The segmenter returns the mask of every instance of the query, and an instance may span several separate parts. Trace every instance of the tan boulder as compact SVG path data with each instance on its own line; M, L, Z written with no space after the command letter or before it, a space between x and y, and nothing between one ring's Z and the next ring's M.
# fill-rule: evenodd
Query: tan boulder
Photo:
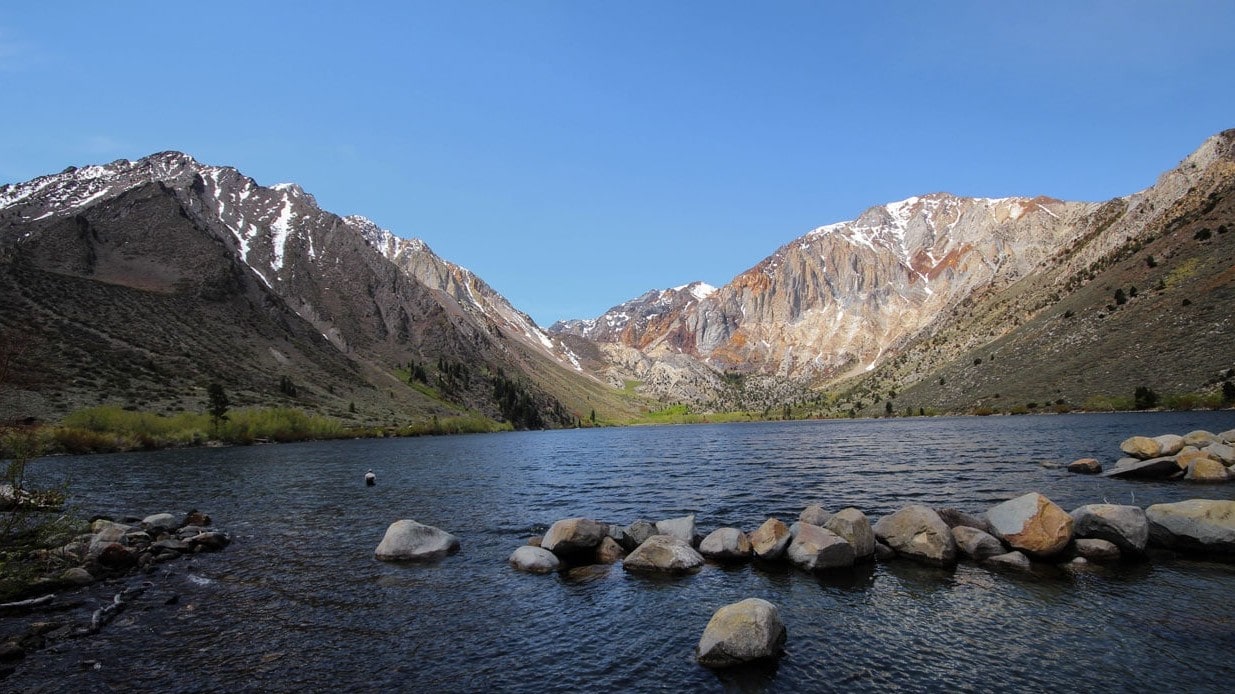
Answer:
M704 563L704 558L687 542L677 537L668 535L654 535L640 545L623 560L623 568L628 571L678 574L699 572Z
M1196 430L1184 435L1183 440L1186 445L1202 448L1216 442L1219 442L1218 436L1211 432L1204 430Z
M1153 437L1158 444L1160 449L1159 456L1168 456L1177 454L1185 445L1183 437L1175 434L1167 434Z
M988 510L986 514L998 538L1013 548L1035 557L1049 557L1062 551L1072 539L1073 519L1067 512L1039 493L1029 493L997 505Z
M855 556L859 561L873 557L875 550L875 537L867 516L857 508L848 507L831 516L823 527L835 533L852 545Z
M884 542L900 555L928 564L950 566L956 563L957 549L951 530L934 509L921 505L910 505L882 518L872 527L876 538Z
M1198 458L1189 463L1185 476L1186 480L1194 482L1227 482L1230 476L1226 467L1220 461L1208 458Z
M1120 449L1129 456L1143 460L1154 458L1161 456L1161 446L1155 439L1143 436L1134 436L1127 439L1121 443Z
M748 535L754 555L761 559L773 560L782 558L792 538L789 527L777 518L768 518L759 528Z
M1067 467L1067 471L1082 474L1094 474L1102 472L1102 467L1099 461L1093 458L1083 458L1072 462Z
M605 536L595 550L594 561L599 564L612 564L616 563L624 558L626 554L618 542L611 537Z
M729 667L756 660L778 657L786 638L786 630L776 607L770 602L757 598L750 598L740 602L723 606L717 610L707 624L696 650L699 663L710 668Z
M577 517L558 520L550 527L541 540L541 547L559 556L567 556L592 552L608 534L608 525L591 519Z
M1216 462L1220 462L1217 457L1209 453L1207 449L1198 449L1189 447L1180 452L1176 457L1176 463L1181 470L1188 470L1191 465L1196 461L1203 460L1211 460Z

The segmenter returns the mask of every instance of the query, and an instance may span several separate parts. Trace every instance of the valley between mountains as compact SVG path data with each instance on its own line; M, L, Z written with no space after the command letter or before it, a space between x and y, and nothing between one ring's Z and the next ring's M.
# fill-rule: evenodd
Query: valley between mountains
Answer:
M233 168L205 165L178 151L78 168L0 187L0 420L52 423L83 409L102 405L161 414L204 411L209 384L222 384L233 406L294 408L353 426L398 429L428 422L469 421L473 430L495 427L530 429L712 418L782 418L1054 411L1155 406L1195 407L1231 405L1235 372L1235 129L1215 135L1144 190L1104 202L1070 202L1041 197L986 199L931 193L868 209L850 221L827 224L789 242L718 288L700 282L644 294L593 318L564 321L543 329L470 271L438 256L423 241L403 239L362 217L332 215L296 184L262 186Z

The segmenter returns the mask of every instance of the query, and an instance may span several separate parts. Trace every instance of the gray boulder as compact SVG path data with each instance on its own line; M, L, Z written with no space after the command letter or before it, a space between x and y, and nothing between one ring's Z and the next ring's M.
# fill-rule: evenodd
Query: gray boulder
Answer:
M752 545L747 535L738 528L718 528L709 534L700 544L698 550L705 558L721 561L732 561L749 559L753 553Z
M751 598L721 607L713 615L707 625L696 649L696 654L700 664L710 668L723 668L759 660L777 657L786 639L786 630L776 607L770 602L757 598Z
M550 527L541 540L541 547L552 552L560 557L574 556L593 552L603 539L608 536L608 525L591 519L578 517L558 520Z
M1171 549L1227 555L1235 554L1235 500L1220 500L1194 499L1181 502L1151 505L1145 512L1150 525L1150 539L1153 544Z
M937 509L937 513L949 528L954 528L960 526L964 526L981 530L989 534L993 534L993 530L990 525L989 521L983 516L976 515L952 508Z
M557 571L562 566L559 558L551 552L540 547L534 547L527 544L516 549L509 558L509 563L517 570L537 574L544 574Z
M695 521L695 514L691 514L682 517L657 521L656 526L657 534L664 535L670 535L683 540L689 544L694 544L696 528Z
M438 559L459 550L459 540L451 534L435 527L421 524L413 520L403 519L391 524L375 551L375 558L384 561L396 561L403 560L418 561Z
M677 574L698 572L704 563L704 558L687 542L677 537L666 535L655 535L644 542L623 560L623 568L628 571Z
M976 561L981 561L991 557L1006 553L1006 549L998 539L987 533L972 527L964 526L957 526L950 529L953 537L960 552Z
M1203 449L1212 456L1216 458L1229 467L1235 464L1235 446L1224 443L1214 443Z
M799 521L822 527L824 526L832 514L819 505L813 504L806 507L799 515Z
M957 552L950 529L933 509L920 505L910 505L882 518L872 527L876 538L884 542L899 554L924 563L942 566L955 565Z
M787 556L793 564L807 571L824 571L829 569L851 567L855 562L855 554L853 546L834 532L802 521L796 536L787 549Z
M789 527L777 518L768 518L761 526L749 535L753 551L756 557L767 560L774 560L782 558L792 538Z
M1128 505L1102 504L1092 504L1079 507L1071 512L1074 536L1078 538L1091 539L1102 539L1113 543L1124 552L1137 555L1144 553L1149 537L1149 523L1145 513L1140 507Z
M823 527L841 537L851 545L856 559L860 561L873 558L875 550L875 536L867 516L857 508L848 507L832 515L826 522Z
M145 517L142 521L142 526L148 530L159 531L167 531L174 530L178 525L177 519L171 513L160 513Z
M1121 553L1119 549L1114 543L1100 539L1079 539L1074 542L1077 555L1091 561L1116 561L1120 559Z
M1235 445L1235 429L1231 429L1223 432L1217 435L1217 437L1220 441L1228 444Z
M637 547L640 543L635 541L635 539L626 528L615 524L608 524L608 537L612 538L624 551L628 552Z

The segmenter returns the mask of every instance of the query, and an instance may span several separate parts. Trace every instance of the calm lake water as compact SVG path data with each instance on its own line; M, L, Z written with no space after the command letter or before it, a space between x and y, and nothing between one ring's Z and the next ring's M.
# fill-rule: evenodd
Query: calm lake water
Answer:
M874 519L913 502L978 512L1021 493L1039 490L1067 509L1098 502L1149 504L1193 497L1235 499L1235 484L1212 486L1122 481L1074 475L1039 464L1093 456L1110 465L1127 435L1235 429L1235 414L1228 412L770 423L539 432L415 439L354 441L47 459L35 466L40 481L71 477L72 503L84 513L120 516L202 509L236 539L224 552L161 565L146 595L99 634L30 654L0 689L19 691L739 691L1231 691L1235 667L1235 566L1186 560L1076 570L1052 568L1023 576L995 573L968 563L946 571L897 562L821 579L785 567L709 566L693 577L657 580L626 574L619 565L582 576L520 574L507 566L509 553L560 517L585 516L623 524L695 513L701 533L728 524L751 530L771 514L791 523L806 504L859 507ZM785 655L777 665L716 674L695 664L692 651L715 608L748 597L763 597L778 605L789 632ZM403 517L444 528L461 538L462 552L429 566L375 562L372 552L390 523ZM124 583L87 589L89 600L106 600ZM378 474L378 486L366 489L362 477L368 467Z

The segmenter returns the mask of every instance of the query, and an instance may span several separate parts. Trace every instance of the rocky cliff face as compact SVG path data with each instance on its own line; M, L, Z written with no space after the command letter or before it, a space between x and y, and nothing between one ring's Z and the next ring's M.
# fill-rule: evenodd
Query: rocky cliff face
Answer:
M1232 130L1212 138L1149 189L1102 204L1067 202L1046 198L973 199L938 193L871 208L854 220L820 227L789 243L714 292L694 301L663 304L642 313L642 307L657 302L656 292L619 306L594 321L561 323L551 330L595 339L607 355L609 380L635 379L661 398L705 400L718 394L717 381L707 371L742 375L768 383L778 381L815 386L865 374L944 330L953 336L936 363L922 363L904 387L962 352L1001 337L1091 279L1105 259L1143 238L1160 233L1164 225L1214 201L1215 189L1232 176ZM958 322L978 305L1000 304L1018 310L991 313L971 331Z
M103 343L127 345L115 358L124 364L134 353L155 366L181 359L185 378L155 387L156 373L141 376L161 396L145 404L177 402L174 392L189 393L220 377L242 391L240 401L268 402L262 383L290 372L301 382L301 400L319 406L367 402L374 418L396 420L410 413L449 412L452 403L502 418L502 405L494 401L494 377L525 383L527 399L546 423L570 418L560 400L575 397L571 384L588 379L532 322L471 273L436 256L423 242L400 240L362 217L341 218L319 208L314 198L295 185L260 186L232 168L204 166L182 153L166 152L137 161L87 167L0 188L1 278L14 289L1 317L7 329L39 331L38 341L62 351L72 331L85 331ZM63 405L80 404L101 384L78 377L85 367L67 359L50 359L43 383L80 383ZM449 382L431 383L445 402L436 402L394 376L397 369L413 363L428 364L430 373L450 367ZM117 302L131 306L122 322L98 322ZM29 394L33 411L46 417L58 404ZM107 381L130 396L132 377L116 377ZM188 327L166 314L176 311L193 319ZM117 368L83 359L105 375ZM167 334L167 344L149 344L150 336ZM214 361L198 362L194 354L217 354Z

